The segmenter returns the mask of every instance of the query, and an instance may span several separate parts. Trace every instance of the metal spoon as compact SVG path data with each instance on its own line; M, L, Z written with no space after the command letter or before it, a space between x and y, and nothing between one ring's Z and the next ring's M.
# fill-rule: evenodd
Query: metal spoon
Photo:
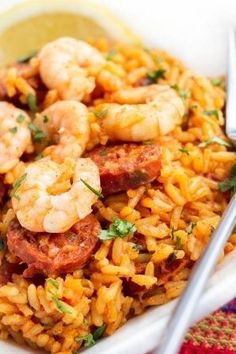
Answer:
M236 223L236 193L232 198L222 217L220 224L213 233L209 242L203 254L194 267L186 288L178 303L168 324L162 341L158 349L152 354L174 354L178 353L184 337L191 323L192 314L196 310L198 301L200 296L203 291L210 276L213 271L218 260L221 252L231 233ZM233 144L236 145L236 38L234 30L232 28L229 32L228 41L228 66L226 124L226 131Z

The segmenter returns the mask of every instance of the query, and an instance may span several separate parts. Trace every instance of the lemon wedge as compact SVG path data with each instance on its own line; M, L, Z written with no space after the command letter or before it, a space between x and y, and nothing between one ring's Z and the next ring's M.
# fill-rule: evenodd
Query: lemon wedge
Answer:
M87 0L25 0L18 4L13 6L7 11L0 13L0 67L21 57L32 53L36 51L46 43L61 36L71 36L85 40L91 37L95 38L102 37L112 38L124 41L139 42L139 39L119 20L106 9Z

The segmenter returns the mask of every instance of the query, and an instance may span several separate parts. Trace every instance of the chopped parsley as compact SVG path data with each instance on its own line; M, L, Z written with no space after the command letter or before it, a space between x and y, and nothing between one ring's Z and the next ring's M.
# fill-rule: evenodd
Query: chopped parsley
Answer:
M186 89L181 89L183 90L179 90L179 93L181 97L185 100L187 100L190 96L190 94L188 90Z
M170 86L171 88L177 91L179 91L179 86L176 84L174 84Z
M94 339L92 334L91 333L83 336L77 336L75 339L76 343L77 342L83 341L84 342L84 346L85 348L89 348L93 346L96 343Z
M106 57L106 60L109 61L113 59L113 57L117 54L117 50L118 49L114 48L112 49L108 52L108 53Z
M5 243L3 239L1 237L0 240L0 251L4 250L5 246Z
M181 239L178 235L176 238L176 247L175 245L176 250L179 250L181 247Z
M16 134L17 130L18 130L17 127L12 127L14 128L10 128L9 130L12 134Z
M112 240L117 238L118 237L123 238L129 234L135 233L136 229L135 225L125 220L124 220L117 218L112 222L108 230L101 230L99 235L99 239L102 240Z
M185 100L189 98L190 97L190 93L189 90L185 89L180 89L178 85L176 84L171 85L170 87L178 92L181 97Z
M58 281L52 278L48 278L46 281L48 285L49 284L52 285L54 288L59 289L59 285Z
M37 161L44 157L43 153L41 152L35 156L34 161Z
M52 290L48 289L47 292L51 295L51 299L55 304L59 312L66 314L72 314L72 311L69 306L65 302L61 301L58 297ZM49 284L57 290L59 289L59 284L56 280L52 278L48 278L46 281L47 284Z
M23 175L19 177L13 185L13 188L10 194L11 197L16 199L19 200L20 200L19 196L16 194L21 185L23 184L27 176L27 173L24 173Z
M185 228L187 229L185 229L188 234L191 234L193 231L194 227L196 227L197 223L195 222L190 222L190 224Z
M148 80L149 78L153 83L157 82L160 78L164 78L164 77L166 70L164 69L159 69L157 70L152 71L148 72L147 73Z
M150 145L154 144L154 140L153 139L149 139L144 141L143 140L143 145Z
M47 123L49 120L49 119L46 115L44 116L43 117L43 123Z
M105 196L102 194L102 190L97 190L94 188L84 180L82 179L80 179L83 184L92 192L97 196L100 198L102 198Z
M25 63L29 62L29 60L33 58L37 53L35 50L34 52L33 52L27 55L23 56L22 56L19 58L18 58L17 62L20 63Z
M221 86L222 82L223 81L219 78L215 78L211 80L211 81L213 85L214 86L218 87Z
M206 110L202 113L204 114L211 117L213 116L214 117L218 120L219 120L219 114L218 110Z
M41 143L43 139L47 137L46 133L44 132L40 129L33 123L32 122L28 124L28 128L31 130L34 142L37 143Z
M99 339L103 336L106 329L106 324L103 324L103 325L97 328L93 333L93 338L96 342Z
M99 111L95 111L93 112L96 117L97 118L101 119L105 117L108 111L108 109L106 109Z
M136 251L137 252L138 252L143 249L142 245L138 244L134 244L132 247L132 249Z
M198 146L201 148L203 148L211 144L217 144L223 146L229 147L231 146L230 143L229 143L223 139L219 137L215 136L214 136L210 138L201 142Z
M60 300L59 299L57 296L50 291L48 292L52 294L51 300L52 298L52 300L55 304L57 308L61 313L68 314L72 314L72 311L68 308L67 304Z
M37 101L36 95L32 94L29 94L27 98L27 100L28 106L31 112L35 113L39 111L39 109Z
M85 348L89 348L96 344L96 341L102 337L103 336L106 329L106 324L103 324L103 325L97 328L94 332L83 336L79 336L75 337L75 341L78 342L82 341L84 342L84 346Z
M189 155L189 150L185 147L181 148L179 148L179 151L188 155Z
M16 119L16 120L18 123L22 123L25 119L25 116L23 114L19 114Z
M219 189L221 192L225 192L231 190L231 191L233 195L236 191L236 163L232 168L229 179L228 179L224 181L219 183Z

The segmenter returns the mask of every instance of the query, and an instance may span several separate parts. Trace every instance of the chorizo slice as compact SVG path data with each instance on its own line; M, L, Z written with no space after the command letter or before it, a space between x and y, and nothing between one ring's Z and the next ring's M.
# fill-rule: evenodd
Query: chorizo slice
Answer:
M160 148L157 144L143 145L131 143L129 144L125 144L106 146L100 146L87 153L87 157L90 157L97 165L99 169L102 190L104 195L108 195L130 189L136 188L152 181L159 176L161 167Z
M98 234L100 230L100 224L92 214L77 223L68 231L64 233L52 234L44 232L45 233L38 233L29 231L22 227L16 219L10 223L7 234L7 243L10 251L28 265L28 268L24 271L23 276L28 277L32 277L36 274L43 274L47 276L55 276L60 274L72 272L77 269L81 268L88 262L96 248L98 240Z

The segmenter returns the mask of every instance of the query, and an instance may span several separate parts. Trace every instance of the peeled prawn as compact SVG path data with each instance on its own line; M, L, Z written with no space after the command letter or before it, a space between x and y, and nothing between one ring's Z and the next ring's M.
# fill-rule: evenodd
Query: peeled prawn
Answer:
M89 132L88 111L86 106L79 102L72 100L66 101L59 101L55 103L41 113L37 115L33 123L44 132L48 137L50 142L55 144L48 147L44 150L44 155L49 155L55 162L63 162L65 157L70 157L76 159L81 156L89 139Z
M33 148L30 129L28 127L30 120L29 116L25 112L6 102L0 102L0 173L5 173L13 168L18 162L20 158L24 152L31 153L33 150Z
M176 126L181 124L183 117L185 108L182 100L173 89L166 85L153 85L146 87L141 87L129 89L125 89L115 92L112 96L112 101L118 103L104 104L97 111L103 110L103 118L101 123L104 130L110 140L117 140L135 142L151 139L155 139L162 135L165 135L172 131Z
M48 88L57 90L61 99L72 99L81 100L88 94L92 92L95 87L95 81L94 77L89 75L89 69L92 68L101 67L105 61L105 60L98 50L94 48L85 42L68 37L63 37L49 43L42 48L39 54L39 68L41 79Z
M92 205L97 201L98 197L94 192L90 190L86 184L90 186L95 190L100 190L100 180L98 168L94 162L88 158L82 158L75 161L72 159L66 159L64 164L59 164L47 158L45 158L27 165L23 175L18 180L17 188L13 188L12 200L13 208L20 223L24 227L28 230L36 232L43 232L58 233L67 231L79 220L90 214Z

